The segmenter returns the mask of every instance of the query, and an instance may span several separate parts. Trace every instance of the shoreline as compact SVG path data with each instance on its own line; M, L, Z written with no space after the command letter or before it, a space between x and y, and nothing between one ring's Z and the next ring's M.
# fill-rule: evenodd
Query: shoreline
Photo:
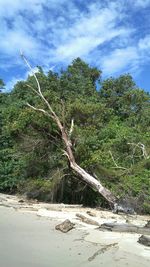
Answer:
M150 218L148 215L140 216L142 215L127 215L113 214L112 212L89 208L84 208L79 205L53 204L31 201L27 201L21 197L9 195L0 194L0 212L2 213L1 217L5 214L12 214L14 220L24 217L27 222L33 217L35 222L40 221L47 223L50 226L52 233L54 239L60 238L59 243L63 246L61 239L66 239L65 247L69 242L70 246L74 246L71 240L67 241L67 237L72 238L77 240L79 248L82 244L82 253L86 255L86 249L89 254L86 258L86 266L98 266L99 261L101 261L101 266L121 266L123 267L127 265L131 267L140 267L141 265L148 267L150 263L150 247L146 247L136 242L141 234L131 233L107 232L99 231L98 226L85 223L80 220L76 215L77 213L87 217L87 218L92 219L100 224L109 222L116 223L114 222L123 223L127 221L138 226L144 226ZM62 233L56 230L55 229L55 225L67 219L76 224L74 229L67 233ZM90 211L93 216L88 215ZM90 252L87 248L88 245L90 248ZM82 261L85 258L79 257ZM80 266L84 266L83 262ZM70 266L77 266L75 265L67 265ZM40 231L43 231L42 227ZM78 252L80 257L80 252ZM58 267L57 265L53 265Z

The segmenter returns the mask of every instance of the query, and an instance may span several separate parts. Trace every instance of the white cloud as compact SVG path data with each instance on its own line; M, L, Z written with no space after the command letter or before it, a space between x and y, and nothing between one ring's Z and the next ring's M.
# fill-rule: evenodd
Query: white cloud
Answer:
M44 0L14 0L16 1L8 0L0 0L0 14L1 18L2 16L7 18L10 17L14 17L18 12L27 10L32 12L33 13L37 14L41 12L42 6L44 4L48 1Z
M80 57L95 65L102 68L105 74L110 74L119 73L122 71L135 71L145 61L149 60L148 56L150 48L150 33L146 33L145 37L138 36L136 29L137 25L131 23L129 19L133 11L140 7L145 8L150 4L150 0L121 0L109 0L101 1L97 0L93 1L65 0L0 0L0 49L1 61L0 68L13 68L18 65L18 73L23 64L19 58L19 50L21 49L28 58L31 63L35 66L40 65L45 69L49 69L51 65L67 64L75 58ZM10 86L15 78L11 79Z
M90 12L84 16L83 14L79 16L75 23L68 28L63 31L65 35L61 35L61 40L60 44L56 47L56 57L63 60L68 59L66 60L71 60L78 56L82 57L89 54L93 50L105 42L109 42L114 38L119 36L122 38L130 34L131 30L132 29L120 27L118 25L119 21L119 17L121 17L120 13L118 17L116 6L112 6L105 8L99 9L98 6L92 5L91 9L89 8Z
M147 50L148 54L149 53L150 45L150 35L146 35L145 37L140 39L138 44L139 50L140 50L143 51L141 50L145 51Z
M21 31L10 31L12 30L8 31L8 36L6 36L6 33L3 35L0 43L0 48L3 52L8 54L9 55L13 55L17 53L19 54L19 50L21 49L26 51L27 52L34 53L36 49L37 51L38 46L33 37L31 36L26 36L28 35L24 32L20 30Z
M150 0L133 0L133 4L137 7L140 7L145 8L150 5Z
M29 77L27 76L32 76L34 72L35 73L39 72L39 70L36 66L34 69L33 67L31 72L31 70L26 71L24 75L20 76L16 77L18 78L13 78L7 82L6 89L7 92L11 91L17 82L25 80Z
M118 15L118 6L111 2L108 7L102 8L98 2L95 2L95 4L89 5L87 11L81 10L71 1L67 2L64 0L60 1L48 0L50 1L42 0L17 0L12 2L11 0L1 0L0 11L0 22L3 26L0 30L1 41L0 44L0 51L10 58L11 54L13 59L15 55L18 56L18 50L23 50L26 55L33 59L38 64L41 62L46 65L51 61L54 63L58 62L69 61L76 57L81 56L79 57L87 56L94 49L105 42L108 42L118 36L122 37L131 31L122 27L118 27L117 25L120 19L124 15L120 13ZM50 10L48 13L44 9L43 4ZM59 10L59 14L57 17L54 13ZM34 20L29 18L34 16ZM66 2L65 7L62 5Z
M9 81L7 82L5 92L10 92L14 87L16 83L22 80L24 80L20 77L18 78L13 78Z
M141 71L144 64L150 61L150 35L146 35L146 36L140 39L135 43L134 42L134 46L128 46L123 48L117 49L115 49L109 53L106 57L106 55L101 58L101 66L104 73L107 73L107 75L113 75L122 72L129 72L133 74L134 76Z
M128 66L128 69L134 68L139 58L139 55L136 47L126 47L128 48L116 49L113 52L102 58L102 68L103 72L109 74L107 75L112 75L118 72L122 71L126 71Z

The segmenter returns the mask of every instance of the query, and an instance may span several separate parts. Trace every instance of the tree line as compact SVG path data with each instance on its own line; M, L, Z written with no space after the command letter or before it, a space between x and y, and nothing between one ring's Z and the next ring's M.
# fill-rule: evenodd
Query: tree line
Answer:
M74 121L73 130L71 134L71 148L76 161L79 166L98 181L100 180L104 186L119 198L125 199L134 205L134 208L140 212L150 212L149 198L150 194L150 160L149 156L150 152L150 98L149 94L137 87L130 74L121 75L117 78L110 77L109 79L103 80L101 71L96 68L91 67L79 58L77 58L68 66L66 70L61 70L59 74L50 70L46 75L40 66L38 68L37 77L44 97L49 103L60 119L61 124L69 131L71 128L71 121ZM90 185L81 180L76 172L72 170L64 154L64 146L60 132L53 119L33 110L27 106L27 103L40 109L45 109L45 103L41 101L39 97L35 92L37 85L34 75L29 75L26 81L18 82L10 93L5 93L1 88L0 99L0 191L4 192L21 193L25 194L29 197L52 202L81 203L94 206L100 205L106 208L108 204L104 198L99 196L96 190L93 190ZM0 87L4 88L4 83L0 79Z

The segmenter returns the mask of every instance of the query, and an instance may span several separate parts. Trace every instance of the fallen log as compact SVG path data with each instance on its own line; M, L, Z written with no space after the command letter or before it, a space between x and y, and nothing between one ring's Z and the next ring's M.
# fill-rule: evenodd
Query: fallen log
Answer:
M142 235L138 240L139 243L145 245L146 246L150 246L150 237L148 237L144 235Z
M143 227L132 224L126 224L128 223L123 224L115 223L106 223L102 224L99 228L100 231L104 231L121 232L132 233L136 233L144 235L147 234L145 235L150 235L150 228L146 225Z
M88 258L88 261L92 261L100 254L106 253L105 252L113 247L117 247L118 245L118 243L112 243L114 244L109 244L104 246L95 252L92 256Z
M96 217L96 214L95 213L91 211L87 211L87 213L89 216Z
M146 228L150 228L150 220L148 220L145 226Z
M100 226L100 224L96 221L85 216L81 214L77 213L76 215L82 222L93 225Z

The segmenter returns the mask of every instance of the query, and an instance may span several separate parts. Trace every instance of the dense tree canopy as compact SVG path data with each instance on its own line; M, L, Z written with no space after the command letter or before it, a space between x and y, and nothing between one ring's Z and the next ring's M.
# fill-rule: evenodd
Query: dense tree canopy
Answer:
M112 78L102 81L101 75L101 71L88 65L78 57L66 70L62 70L59 74L50 71L46 75L40 67L37 75L44 95L50 103L59 116L63 124L69 129L72 117L75 123L74 130L72 137L73 149L75 156L77 162L90 173L96 177L101 179L105 185L113 191L120 197L130 198L136 205L140 207L140 211L150 212L149 198L150 194L150 124L150 98L149 94L138 88L129 74L122 75L117 78ZM26 81L18 82L10 93L0 93L0 190L4 191L25 193L29 197L35 197L39 199L56 202L77 203L82 203L86 205L106 205L102 199L98 197L97 193L93 191L79 180L77 175L71 170L63 153L63 144L58 130L51 118L47 118L40 114L35 112L27 107L26 102L41 108L46 108L34 92L33 87L37 87L33 76L29 76ZM0 80L0 88L4 86L3 80Z

